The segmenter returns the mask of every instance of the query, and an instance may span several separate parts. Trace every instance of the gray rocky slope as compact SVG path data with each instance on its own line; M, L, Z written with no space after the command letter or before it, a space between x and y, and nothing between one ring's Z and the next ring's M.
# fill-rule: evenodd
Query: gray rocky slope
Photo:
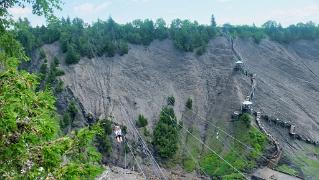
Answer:
M96 118L102 118L110 114L115 115L117 123L128 126L128 134L135 135L131 122L137 119L138 114L144 114L149 120L149 129L151 130L157 120L161 106L165 105L167 96L172 95L177 99L174 107L177 117L187 125L196 125L201 131L201 137L205 142L213 130L197 116L185 117L185 103L188 97L192 97L193 101L194 112L198 113L202 118L214 123L221 124L229 133L233 132L230 117L233 112L240 109L241 103L250 90L250 81L233 71L235 56L230 43L225 37L217 37L209 42L206 53L202 56L178 51L170 40L155 41L149 46L130 45L129 54L122 56L93 58L93 59L82 58L78 64L69 66L62 64L65 75L61 77L64 83L81 104L85 113L91 112ZM250 72L257 74L257 85L254 109L260 111L265 114L289 121L296 125L296 132L306 138L319 141L319 41L301 41L287 45L283 45L267 40L262 40L259 45L250 40L235 39L234 44L234 50L241 56ZM294 153L305 151L308 146L304 142L293 139L288 135L288 131L266 122L265 127L281 144L285 155L293 164ZM64 57L57 43L45 45L44 49L49 56ZM136 136L130 136L132 140Z

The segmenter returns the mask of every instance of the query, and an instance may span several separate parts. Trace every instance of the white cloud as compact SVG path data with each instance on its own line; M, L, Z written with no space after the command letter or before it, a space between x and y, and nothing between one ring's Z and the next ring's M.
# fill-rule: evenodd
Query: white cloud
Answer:
M26 16L31 14L32 12L31 8L27 7L24 8L20 7L12 7L14 8L9 8L9 10L8 10L10 14L12 14L14 18L22 17L26 17Z
M227 23L236 24L250 24L254 23L258 26L262 25L264 23L269 20L274 20L280 23L284 26L288 26L292 24L295 24L299 22L305 22L312 21L316 23L319 23L319 4L311 4L313 5L302 6L298 8L278 8L271 10L267 11L267 13L260 13L253 15L245 15L239 16L235 18L233 16L229 15L220 16L216 17L218 23L221 24Z
M105 1L105 2L98 4L88 3L84 3L74 7L73 10L77 13L85 15L89 14L98 13L104 10L111 5L111 2L109 1Z
M317 4L307 6L298 8L283 9L279 9L271 11L265 18L265 20L275 20L285 25L293 24L298 22L302 22L313 21L317 23L319 22L319 5Z

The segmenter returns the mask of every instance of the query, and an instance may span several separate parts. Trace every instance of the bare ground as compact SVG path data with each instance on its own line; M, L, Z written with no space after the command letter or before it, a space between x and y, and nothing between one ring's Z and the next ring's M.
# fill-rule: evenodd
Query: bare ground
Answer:
M185 124L195 124L200 130L202 140L206 142L208 134L213 129L198 118L181 118L185 109L185 103L188 97L192 97L194 110L202 117L211 122L221 124L230 134L233 128L229 118L232 112L240 109L240 105L244 98L249 93L250 81L233 72L235 54L231 51L231 44L223 37L219 37L210 41L205 54L201 56L197 56L193 53L180 52L175 48L170 40L154 41L149 47L134 45L130 45L129 54L122 56L93 58L93 59L82 58L78 64L69 66L61 65L66 73L61 78L83 105L85 112L91 112L94 116L102 118L112 113L116 118L116 122L127 126L130 139L137 139L131 123L137 119L138 114L142 114L149 119L148 127L150 131L157 121L161 106L165 105L167 96L173 95L176 100L174 108L178 119L182 119ZM242 57L250 71L257 74L257 87L255 103L255 109L259 110L266 114L289 120L296 125L296 131L300 134L315 141L319 141L319 79L317 75L319 71L319 41L301 41L287 45L283 45L264 39L260 44L256 44L249 40L235 40L235 48ZM287 133L270 124L266 126L267 130L273 134L283 145L284 153L292 154L297 150L304 150L301 142L291 139ZM63 57L56 43L44 47L47 53Z

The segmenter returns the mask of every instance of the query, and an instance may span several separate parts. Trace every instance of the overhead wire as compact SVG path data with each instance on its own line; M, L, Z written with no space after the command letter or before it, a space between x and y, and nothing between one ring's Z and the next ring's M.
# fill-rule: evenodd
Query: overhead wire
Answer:
M248 179L244 174L235 167L229 162L225 159L209 146L200 139L194 135L188 130L186 128L176 121L175 123L173 120L174 118L169 114L164 111L161 112L165 113L165 114L170 117L169 119L173 124L176 123L176 125L180 126L183 129L188 133L196 140L200 142L202 144L210 151L220 159L223 161L229 166L242 176L246 179ZM163 107L162 106L157 104L157 103L153 102L159 107Z
M127 141L125 142L129 149L133 158L135 161L139 169L143 175L144 178L147 179L145 174L143 170L141 165L140 164L137 160L137 159L134 154L133 152L133 148L131 147Z
M162 171L160 167L151 153L141 136L138 131L135 127L134 125L130 120L129 118L128 118L131 123L131 124L134 130L134 128L136 129L135 130L138 136L141 140L143 145L142 145L145 150L146 148L146 150L149 154L150 155L151 159L156 166L160 171L160 173L165 180L167 179ZM89 44L91 44L90 47L89 45L92 55L96 58L97 56L95 46L92 45L91 42L92 44L92 38L90 43L90 39L88 37ZM145 175L143 171L144 177ZM158 171L157 174L159 174ZM94 46L94 50L93 49Z
M199 139L191 133L186 129L182 127L183 129L197 140L200 142L208 149L221 159L227 164L231 167L236 171L242 175L246 178L244 174L242 173L236 168L227 161L217 153L200 139ZM165 180L166 178L164 174L160 168L154 157L153 157L151 153L147 147L147 146L142 138L139 133L138 130L135 129L137 133L137 134L142 141L143 147L144 148L145 148L147 152L151 155L151 159L155 162L156 166L158 166L158 167L160 171L163 176ZM242 142L225 131L217 126L213 124L212 125L220 131L224 133L228 136L230 137L247 148L249 149L253 149ZM193 111L190 109L192 112L205 122L211 123L210 122L206 120L198 114ZM130 120L130 124L131 122L133 129L135 126L134 125ZM117 63L119 63L118 61Z
M131 120L129 117L128 119L131 126L134 130L138 136L138 137L142 143L142 146L144 150L148 153L152 162L154 163L157 170L156 169L156 174L163 177L163 179L167 179L165 175L159 165L156 160L147 146L147 145L143 139L139 132L132 121ZM123 104L119 103L121 107L121 108L119 109L124 110ZM160 173L157 172L159 171ZM154 171L154 168L153 169Z
M192 154L188 148L187 148L185 143L181 140L180 141L183 147L184 145L184 148L182 149L186 150L186 151L191 157L194 162L199 170L203 173L204 173L205 176L209 177L209 176L205 171L204 169L203 171L203 169L200 165L198 161Z
M228 133L224 130L218 126L207 120L197 113L193 111L193 110L186 107L188 109L194 114L199 117L199 118L201 121L211 125L217 129L221 132L225 134L232 139L251 151L255 150L255 149L248 145L236 138L232 135ZM260 157L268 161L269 161L269 158L268 158L263 155L260 156ZM124 65L118 61L114 62L118 64L121 66L125 67L125 65ZM270 163L271 163L275 164L274 163L270 161Z

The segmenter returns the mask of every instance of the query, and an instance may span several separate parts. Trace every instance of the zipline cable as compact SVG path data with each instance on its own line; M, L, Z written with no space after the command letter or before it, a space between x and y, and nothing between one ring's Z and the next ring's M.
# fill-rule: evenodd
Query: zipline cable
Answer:
M157 170L157 174L161 174L159 175L163 177L163 179L167 180L167 179L165 175L159 165L156 160L147 146L147 145L143 139L139 132L136 128L134 124L131 120L132 119L128 118L129 121L131 126L134 130L138 136L139 139L141 140L143 149L146 150L146 151L149 155L151 159L151 160L155 165ZM121 107L121 109L125 110L124 109L124 108L122 104L123 103L119 103ZM161 172L159 173L158 173L158 169Z
M186 145L181 139L180 141L183 147L184 146L183 150L184 148L186 151L191 157L194 162L202 173L204 173L205 176L209 177L209 176L202 168L198 162L198 161L192 154L186 146Z
M132 149L133 149L129 144L128 142L125 142L129 149L133 158L135 161L139 169L143 175L145 179L147 179L145 174L142 168L141 167L140 163L137 161L137 159L134 154Z
M230 163L226 160L214 150L209 146L202 141L202 140L198 138L194 135L188 130L181 125L181 124L177 122L177 119L176 122L174 122L172 116L165 112L166 111L161 111L164 113L168 116L169 116L170 121L174 124L175 123L183 129L188 133L195 139L205 146L205 147L218 157L223 161L237 172L246 179L248 179L245 175ZM154 102L158 107L163 107L161 106Z
M130 118L128 118L131 124L131 125L136 132L138 136L142 142L142 145L144 149L148 152L151 158L151 159L156 166L160 171L160 173L165 180L168 179L165 176L165 175L161 169L157 162L148 148L146 144L139 133L137 129L135 128L134 123L131 122ZM92 45L92 38L91 37L91 43L89 42L87 43L90 43L91 45L90 47L93 57L94 55L96 59L97 57L96 51L95 47L94 50L91 48L95 46ZM110 66L109 68L110 74L111 72L110 68L111 68ZM112 67L113 65L113 60L112 62ZM123 107L123 106L121 103L120 105ZM157 173L158 174L159 174L157 170L156 169ZM89 39L88 37L88 41L89 41ZM98 28L99 30L99 27ZM110 79L109 80L110 82Z
M197 113L196 113L191 109L187 107L186 108L188 109L194 114L199 117L199 118L201 121L207 123L205 124L209 124L213 126L221 132L225 134L229 137L237 142L243 146L251 151L252 151L255 149L250 146L244 143L230 134L228 133L218 126L207 120ZM269 158L268 158L263 155L260 156L260 157L268 161L273 164L274 164L273 162L269 161ZM114 62L117 63L121 66L124 67L126 66L124 65L118 61Z
M227 135L241 144L246 147L250 149L254 149L250 147L245 144L239 140L235 138L231 135L226 132L217 126L213 124L212 124L215 128L219 129L219 130ZM206 120L196 113L194 114L198 116L202 119L202 120L207 122ZM145 147L144 141L143 140L140 136L138 132L138 135L141 139L143 144L144 144L143 146ZM203 143L205 145L203 146L210 147L208 146L204 143L200 140L202 144ZM222 157L217 154L215 155L219 156L221 159ZM152 155L152 159L153 159L156 160L155 159ZM231 164L227 163L229 165L233 167ZM188 132L190 132L187 129L185 130ZM193 113L195 111L193 111L190 109ZM194 137L197 137L193 135L191 135ZM158 166L157 162L155 161L156 162L157 166ZM196 138L194 139L198 139L198 140L200 139ZM162 171L160 172L164 175L162 172ZM134 126L135 125L131 126L134 127ZM149 151L148 148L147 151ZM215 151L214 155L216 153ZM159 169L161 170L160 167ZM117 63L119 63L118 61ZM210 149L209 147L208 149Z

